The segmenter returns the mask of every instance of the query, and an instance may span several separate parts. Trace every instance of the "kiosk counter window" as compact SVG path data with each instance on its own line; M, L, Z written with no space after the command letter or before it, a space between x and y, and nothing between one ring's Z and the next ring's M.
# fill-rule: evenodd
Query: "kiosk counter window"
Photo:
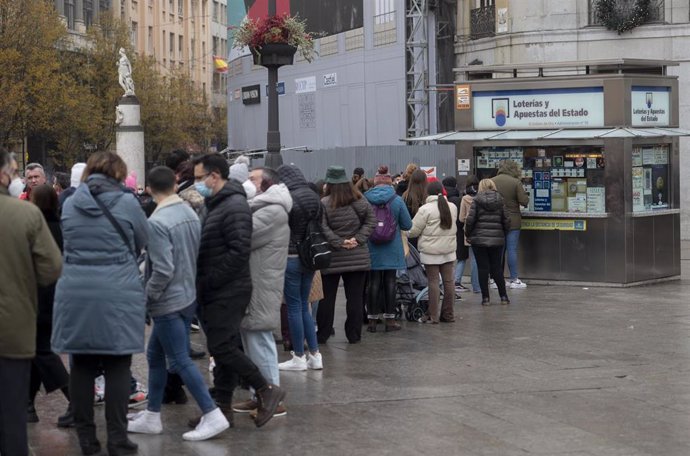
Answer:
M633 147L632 156L632 205L634 213L670 209L669 196L669 145L642 145Z
M476 167L478 179L494 177L502 160L510 160L516 162L521 170L522 183L530 198L528 211L535 212L579 213L606 214L604 169L606 165L604 149L600 146L550 147L532 146L530 147L493 147L475 148Z

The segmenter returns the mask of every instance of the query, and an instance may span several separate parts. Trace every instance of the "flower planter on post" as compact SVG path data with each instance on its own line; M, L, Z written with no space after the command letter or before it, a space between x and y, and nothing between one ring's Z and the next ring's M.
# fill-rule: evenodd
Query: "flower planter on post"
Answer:
M253 60L255 65L263 66L267 68L274 67L278 68L285 65L292 65L297 48L288 44L280 43L272 43L270 44L266 44L259 48L252 49Z

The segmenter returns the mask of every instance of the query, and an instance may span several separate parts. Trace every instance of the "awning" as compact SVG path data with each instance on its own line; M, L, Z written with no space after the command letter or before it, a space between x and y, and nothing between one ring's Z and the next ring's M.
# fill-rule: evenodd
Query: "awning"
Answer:
M666 127L642 128L627 128L576 129L525 130L464 131L442 133L411 138L401 139L406 142L445 141L455 142L460 141L480 141L484 140L497 141L509 141L555 139L579 139L624 138L652 138L686 136L690 136L690 130Z

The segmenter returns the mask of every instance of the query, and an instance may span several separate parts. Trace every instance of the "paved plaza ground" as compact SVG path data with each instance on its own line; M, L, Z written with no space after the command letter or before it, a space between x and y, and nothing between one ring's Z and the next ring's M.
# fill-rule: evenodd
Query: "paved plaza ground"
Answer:
M362 343L348 346L343 335L344 297L339 297L336 334L322 350L325 370L283 373L281 380L288 393L288 416L276 418L258 430L247 416L235 415L236 427L212 441L192 443L181 440L188 418L197 413L193 404L164 406L164 434L157 436L133 435L142 455L228 456L233 455L459 455L658 456L690 456L690 273L680 281L631 289L536 286L511 292L512 306L481 307L479 295L468 294L456 306L456 323L431 326L408 322L398 333L364 333ZM67 405L59 393L36 399L41 423L29 425L32 454L38 456L80 455L74 431L57 429L53 423ZM146 363L142 354L135 357L135 374L141 381L146 379ZM96 413L100 439L105 443L103 411L99 406ZM690 272L690 249L683 248L684 270ZM204 339L197 335L194 342L202 344ZM200 362L206 373L207 359Z

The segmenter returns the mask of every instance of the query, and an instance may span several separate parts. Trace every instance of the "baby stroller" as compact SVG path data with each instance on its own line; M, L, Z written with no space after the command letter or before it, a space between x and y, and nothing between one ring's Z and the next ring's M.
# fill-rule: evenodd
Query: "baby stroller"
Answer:
M410 251L406 259L406 269L398 271L396 285L396 297L398 318L402 318L403 313L408 321L420 321L428 311L428 283L425 270L421 262L419 252L410 244Z

